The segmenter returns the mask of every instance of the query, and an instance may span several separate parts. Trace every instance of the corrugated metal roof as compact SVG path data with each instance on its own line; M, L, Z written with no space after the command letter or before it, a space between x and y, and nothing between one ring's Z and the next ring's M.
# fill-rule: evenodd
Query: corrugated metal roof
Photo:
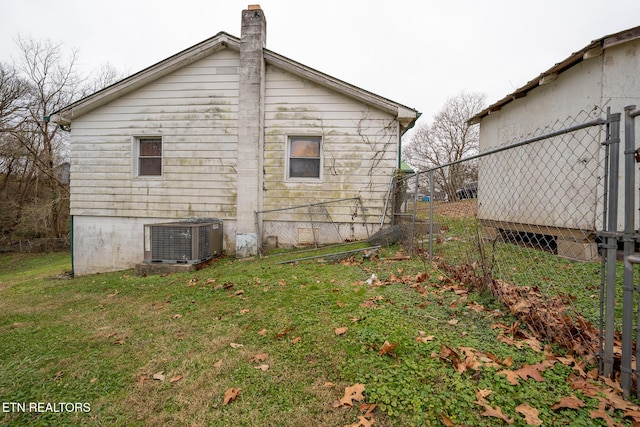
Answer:
M602 54L606 48L640 38L640 26L632 28L616 33L608 35L593 41L579 51L573 53L568 57L562 61L556 64L513 92L483 110L468 120L468 124L477 124L486 116L493 112L498 111L507 104L515 100L526 96L528 92L543 84L550 82L556 79L558 75L585 60Z

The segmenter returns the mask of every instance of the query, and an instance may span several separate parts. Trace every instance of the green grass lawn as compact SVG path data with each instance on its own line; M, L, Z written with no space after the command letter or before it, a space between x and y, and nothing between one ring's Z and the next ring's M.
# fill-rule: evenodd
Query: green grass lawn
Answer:
M481 426L506 424L529 425L537 419L548 425L631 425L631 420L607 395L611 389L584 376L594 368L557 349L537 350L534 340L524 341L513 318L490 296L470 292L421 259L393 261L397 248L381 250L379 259L363 260L358 256L343 262L310 261L277 265L283 256L245 261L223 258L194 273L139 277L128 271L68 279L70 255L0 255L0 425L101 425L286 426L368 426L375 419L375 426ZM17 404L52 403L50 410L22 412ZM345 399L345 388L363 384L362 399ZM562 405L552 409L562 398L571 396L583 403L574 409ZM235 399L224 393L235 388ZM531 368L534 376L521 374Z

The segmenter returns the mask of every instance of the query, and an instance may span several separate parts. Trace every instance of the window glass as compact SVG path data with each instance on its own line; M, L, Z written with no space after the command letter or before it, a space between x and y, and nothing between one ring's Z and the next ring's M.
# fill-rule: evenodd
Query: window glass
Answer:
M318 140L292 139L291 142L291 157L309 157L320 158L320 145Z
M158 176L162 175L162 140L159 138L141 138L139 141L139 152L138 175L141 176Z
M320 178L321 150L321 137L290 137L289 152L289 178Z

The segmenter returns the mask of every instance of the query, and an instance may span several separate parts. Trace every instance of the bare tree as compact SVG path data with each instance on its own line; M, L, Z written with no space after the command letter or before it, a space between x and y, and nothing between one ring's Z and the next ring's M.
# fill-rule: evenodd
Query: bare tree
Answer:
M12 216L11 221L3 221L3 230L12 232L21 228L26 235L37 237L60 237L66 233L68 205L68 187L56 178L56 169L64 160L66 139L57 126L47 121L46 117L56 110L72 102L78 95L83 82L74 71L77 53L71 49L69 57L63 56L62 46L48 41L43 42L20 38L16 41L19 57L11 71L4 74L13 82L14 94L20 93L17 100L8 107L0 120L0 139L3 151L1 155L5 166L3 173L4 184L8 184L12 171L17 171L14 182L10 189L4 188L3 198Z
M81 78L76 71L77 51L49 41L41 41L19 37L16 42L18 58L10 65L0 63L0 229L5 238L18 237L63 237L68 231L69 197L68 182L60 179L60 174L65 162L69 161L69 133L47 120L49 115L79 99L103 88L122 78L123 74L107 63L87 78Z
M88 79L88 83L85 87L83 96L86 96L98 91L111 85L126 77L125 73L121 72L109 63L107 62L100 65L98 69L91 73Z
M17 72L14 67L0 63L0 173L2 177L2 181L0 184L0 190L4 189L10 180L13 172L19 166L20 152L16 147L12 133L16 128L20 126L26 107L25 97L29 88L26 82L18 76Z
M408 163L417 170L426 170L446 165L477 153L479 137L479 130L477 126L469 126L466 121L482 110L487 102L484 94L463 92L448 99L443 107L435 116L432 124L424 124L419 126L412 136L409 144L404 147L403 154ZM439 190L445 193L449 200L457 200L456 191L467 181L477 177L477 167L471 164L459 163L436 169L434 181Z

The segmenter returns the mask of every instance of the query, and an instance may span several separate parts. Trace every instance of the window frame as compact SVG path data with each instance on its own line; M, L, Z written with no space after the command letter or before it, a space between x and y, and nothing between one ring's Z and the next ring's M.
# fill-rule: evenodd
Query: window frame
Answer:
M157 179L162 178L164 171L164 142L162 136L156 135L144 135L134 137L133 150L133 165L134 177L144 179ZM142 174L142 159L160 159L160 174ZM160 155L156 156L142 155L141 150L141 144L147 141L160 143Z
M303 135L305 134L291 134L286 136L286 153L285 178L287 181L308 182L323 182L323 157L324 141L322 136L317 134ZM291 171L291 159L312 159L318 161L318 176L292 176ZM291 152L293 143L296 140L302 140L300 139L317 140L318 144L318 157L293 157Z

